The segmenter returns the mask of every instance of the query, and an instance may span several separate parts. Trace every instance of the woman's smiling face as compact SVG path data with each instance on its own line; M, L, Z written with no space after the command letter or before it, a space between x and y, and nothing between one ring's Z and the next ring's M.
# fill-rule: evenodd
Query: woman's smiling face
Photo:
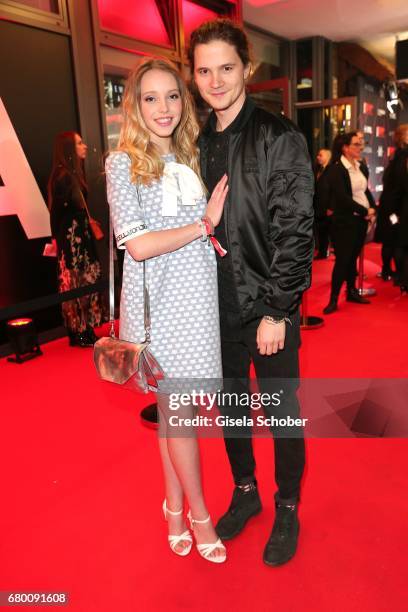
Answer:
M176 79L173 75L165 71L157 69L152 69L145 73L141 81L141 88L140 111L146 128L150 134L151 141L159 147L162 152L168 152L172 134L180 121L182 113L182 102L180 93Z

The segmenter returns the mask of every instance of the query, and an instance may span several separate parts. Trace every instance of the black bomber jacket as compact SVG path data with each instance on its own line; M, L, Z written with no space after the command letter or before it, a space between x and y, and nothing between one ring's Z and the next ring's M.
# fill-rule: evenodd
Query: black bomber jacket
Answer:
M310 286L313 251L313 202L314 180L310 159L305 140L297 127L285 117L271 114L256 106L253 100L247 96L239 121L230 133L228 152L228 181L229 189L224 211L227 240L227 248L231 254L234 277L243 322L266 315L286 318L296 313L304 291ZM202 178L206 183L207 151L209 138L216 116L212 113L199 139Z

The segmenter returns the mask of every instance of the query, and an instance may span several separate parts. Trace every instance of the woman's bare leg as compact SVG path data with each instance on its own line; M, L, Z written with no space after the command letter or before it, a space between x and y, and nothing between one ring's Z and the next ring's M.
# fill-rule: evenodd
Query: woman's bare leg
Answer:
M178 511L184 507L184 494L182 486L170 458L167 445L167 439L165 436L165 423L163 418L160 417L160 428L163 428L159 435L159 447L162 463L165 487L165 496L168 509L174 512ZM167 516L169 534L176 535L182 534L187 528L185 520L184 513L178 516L174 516L168 513ZM180 553L184 548L189 546L189 542L185 540L178 543L175 548ZM157 396L157 402L159 406L159 400Z
M166 461L165 478L169 477L166 483L166 490L170 490L172 495L180 495L180 490L176 488L179 483L187 498L193 519L202 520L207 518L209 514L204 498L202 489L199 450L198 444L193 427L174 428L167 427L168 416L176 413L169 411L168 402L168 396L158 394L157 398L160 415L159 436L167 436L161 440L162 458ZM216 541L218 537L211 521L207 523L194 525L194 532L198 543L211 543ZM194 414L192 406L180 408L176 414L179 418L192 418ZM217 548L210 556L216 556L224 554L222 550ZM166 455L164 442L168 445ZM171 468L167 465L170 460Z

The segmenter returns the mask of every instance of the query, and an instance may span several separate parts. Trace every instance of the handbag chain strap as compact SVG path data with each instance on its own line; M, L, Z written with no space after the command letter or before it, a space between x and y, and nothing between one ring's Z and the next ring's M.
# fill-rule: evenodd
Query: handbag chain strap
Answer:
M109 312L110 334L111 337L115 338L114 319L115 300L114 269L114 253L113 230L112 218L109 214ZM144 309L144 317L145 343L150 343L151 339L150 333L151 331L150 306L150 298L147 285L146 276L146 264L144 259L143 262L143 287ZM141 204L141 199L138 187L137 189L139 204Z
M112 219L110 214L109 217L109 312L110 332L110 336L115 339L114 318L115 298L114 275L114 257L113 236L113 232Z

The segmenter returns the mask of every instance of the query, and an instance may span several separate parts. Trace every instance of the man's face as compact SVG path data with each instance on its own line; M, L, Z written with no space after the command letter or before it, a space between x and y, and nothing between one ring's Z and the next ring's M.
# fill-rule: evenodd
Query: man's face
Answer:
M197 45L194 52L194 78L201 95L206 102L216 111L223 111L241 103L245 97L245 79L249 76L250 66L245 67L236 51L234 46L220 40L216 40L209 43Z
M328 151L324 149L320 149L316 157L316 160L318 164L322 166L326 166L329 160L329 153Z

